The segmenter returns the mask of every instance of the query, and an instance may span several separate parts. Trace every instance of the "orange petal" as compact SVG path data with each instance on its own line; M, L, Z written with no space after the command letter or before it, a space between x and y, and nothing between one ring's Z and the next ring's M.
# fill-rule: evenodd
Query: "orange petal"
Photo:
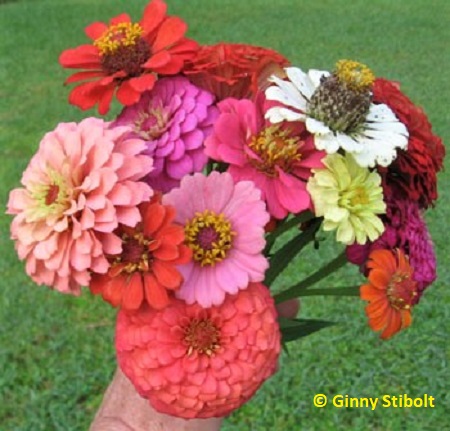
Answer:
M391 250L387 250L383 249L384 250L375 250L369 254L369 258L368 265L367 263L368 268L379 268L388 272L393 273L395 272L397 267L397 263L393 253Z
M360 288L360 295L361 299L368 301L377 301L377 300L385 297L385 293L376 288L370 284L365 284L367 285L362 285Z
M159 237L164 238L164 242L166 242L177 245L182 243L183 242L185 238L184 229L182 226L178 225L171 225L166 227L159 232L157 237Z
M136 271L129 279L127 283L124 287L123 292L122 305L124 309L131 310L135 310L139 308L144 298L143 286L142 279L142 275Z
M386 315L388 311L389 307L389 303L387 299L386 298L382 298L382 299L375 301L372 302L366 306L366 311L369 318L374 318L378 317L382 315Z
M412 322L412 318L411 311L409 310L403 310L401 311L402 323L402 328L406 328L410 326Z
M157 261L153 262L152 268L158 282L162 284L165 287L169 289L175 289L179 287L182 281L182 277L178 270L172 265L161 261L155 260Z
M180 245L178 248L179 253L179 257L171 262L174 264L185 264L189 262L192 258L192 249L185 245Z
M368 278L374 287L380 289L386 289L391 279L391 274L381 269L375 268L370 271Z
M160 309L164 308L169 304L169 298L166 289L158 283L154 276L152 274L146 273L144 276L144 280L145 296L147 301L149 305L156 309Z
M156 203L148 206L145 212L143 219L143 229L144 235L148 237L152 237L153 235L160 227L163 224L166 213L166 208L162 205Z
M396 333L399 332L402 326L401 314L398 310L390 309L389 315L388 318L388 323L384 331L382 332L381 337L383 339L387 339L391 337Z
M177 246L167 242L163 242L158 249L157 249L153 252L153 256L158 259L160 260L167 261L171 261L178 258L179 257L179 253L178 248Z
M115 307L119 306L122 300L123 290L125 287L126 280L124 276L120 276L113 278L111 278L109 282L105 284L102 295L105 300L110 303Z

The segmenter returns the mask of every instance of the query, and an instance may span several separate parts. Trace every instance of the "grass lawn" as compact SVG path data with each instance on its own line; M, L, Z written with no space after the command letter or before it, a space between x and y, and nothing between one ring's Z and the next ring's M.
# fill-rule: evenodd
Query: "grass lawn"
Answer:
M440 201L426 216L438 251L439 277L415 309L413 326L388 342L382 342L367 326L362 302L356 298L306 298L302 305L302 316L336 320L341 324L290 345L290 354L282 357L281 369L247 405L226 420L223 430L253 431L348 430L425 430L450 429L449 339L450 303L450 237L448 233L449 175L448 171L440 174ZM436 132L450 143L450 116L448 106L448 84L450 76L449 28L450 4L447 0L318 0L314 1L300 0L168 0L171 13L182 16L190 25L189 36L203 43L214 43L220 40L257 44L277 49L302 68L330 69L339 58L352 58L368 64L377 75L400 81L405 92L427 112ZM86 293L79 298L67 297L34 285L26 276L9 239L9 217L1 214L0 307L0 430L19 431L86 430L101 400L103 392L115 368L113 344L114 312L108 305ZM20 176L44 133L61 121L77 121L96 112L83 113L67 104L68 89L61 85L68 73L57 64L58 54L64 49L85 43L83 28L93 21L105 21L125 10L138 20L146 0L26 0L17 2L0 2L0 201L6 204L9 189L19 186ZM362 397L407 394L412 398L428 394L436 398L436 408L408 409L380 408L376 409L314 408L312 400L316 393ZM319 253L309 249L294 262L280 282L286 284L311 272L336 252L331 236L326 236ZM327 285L351 285L359 278L356 269L348 267L327 280Z

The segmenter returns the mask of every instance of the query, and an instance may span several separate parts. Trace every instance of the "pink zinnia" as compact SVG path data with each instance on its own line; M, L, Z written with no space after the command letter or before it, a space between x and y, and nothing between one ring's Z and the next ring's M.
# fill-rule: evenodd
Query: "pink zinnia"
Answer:
M215 160L230 164L228 171L235 181L252 180L261 191L263 198L267 203L270 214L277 219L282 219L290 213L298 213L311 207L311 199L306 187L307 181L311 174L311 169L323 167L321 160L326 154L315 149L312 136L303 129L298 129L301 125L278 125L266 124L261 101L255 103L249 100L240 100L228 98L218 104L221 113L215 124L213 134L205 141L205 151L207 155Z
M280 348L280 335L274 303L267 288L260 283L249 284L247 289L235 295L228 295L222 305L205 309L197 304L188 305L183 301L175 300L167 307L159 311L146 307L136 312L119 311L116 333L116 347L119 365L141 395L149 400L150 404L160 412L184 418L204 418L224 416L248 401L264 381L276 371Z
M269 220L269 215L265 209L265 204L260 198L260 192L250 181L243 181L235 184L231 176L227 173L213 172L207 177L199 173L183 178L179 187L163 197L163 203L176 207L176 222L184 225L187 245L193 250L193 260L187 264L179 267L185 281L175 295L190 304L197 302L204 307L222 304L226 293L234 294L248 286L249 282L258 282L263 280L268 263L262 252L265 245L264 227Z
M121 252L121 239L111 232L121 223L128 226L135 226L141 218L137 205L151 197L152 191L148 185L139 180L151 170L152 158L140 154L145 147L141 141L127 138L128 128L107 129L108 124L99 119L89 118L79 123L60 123L54 131L46 134L40 144L39 149L24 172L22 179L23 188L14 189L10 194L7 213L15 215L11 225L11 238L16 241L16 248L20 259L26 260L26 272L36 283L48 285L61 292L79 294L80 286L89 284L91 270L103 274L109 267L104 253L113 254Z
M436 278L436 258L432 241L425 222L421 214L418 202L414 202L409 200L396 198L388 201L387 211L385 225L385 231L379 239L374 242L362 246L357 244L347 247L347 256L350 262L361 265L364 272L369 254L374 250L379 249L391 249L400 248L408 255L410 263L414 270L413 279L417 282L418 294L416 300L418 302L423 292Z
M218 114L218 110L213 104L214 98L212 94L193 85L186 78L180 77L162 79L157 82L151 92L144 93L139 102L134 105L125 108L114 123L114 125L127 125L132 127L133 132L132 136L146 141L147 149L146 153L153 157L155 169L148 175L148 182L153 188L166 192L179 185L181 178L188 174L202 171L207 161L207 157L204 153L203 141L211 133L213 124Z

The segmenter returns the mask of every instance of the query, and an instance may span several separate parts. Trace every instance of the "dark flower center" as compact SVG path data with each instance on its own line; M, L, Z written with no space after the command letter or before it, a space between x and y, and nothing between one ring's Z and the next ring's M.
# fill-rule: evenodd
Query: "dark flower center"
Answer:
M412 278L410 274L405 274L396 272L393 276L388 286L387 291L387 296L390 303L393 308L400 310L410 309L414 302L417 295L417 283Z

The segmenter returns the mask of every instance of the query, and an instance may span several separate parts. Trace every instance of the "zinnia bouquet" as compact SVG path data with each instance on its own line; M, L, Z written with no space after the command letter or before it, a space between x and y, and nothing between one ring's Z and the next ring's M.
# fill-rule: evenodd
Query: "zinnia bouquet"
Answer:
M441 139L433 133L425 113L403 94L398 83L376 77L368 67L355 61L339 60L333 71L302 70L274 50L242 44L203 46L185 36L188 26L178 17L168 15L163 0L151 0L137 23L124 13L106 23L95 22L84 29L91 43L64 51L58 60L64 68L77 69L65 82L74 85L68 102L84 110L97 107L100 116L107 113L114 98L124 107L113 121L90 117L78 123L62 123L45 135L22 177L22 186L10 192L7 212L13 216L10 233L27 273L35 282L63 293L79 295L85 287L118 309L115 344L119 366L137 390L157 411L184 418L206 418L226 415L250 399L264 381L276 371L281 345L331 325L331 321L279 318L274 304L307 295L350 295L368 302L366 312L370 327L386 340L411 324L411 311L436 277L436 259L423 213L437 201L437 174L442 168L445 151ZM315 252L327 236L342 244L342 252L307 277L300 273L293 285L277 291L270 288L300 251ZM361 286L311 287L349 262L358 265L365 280Z

